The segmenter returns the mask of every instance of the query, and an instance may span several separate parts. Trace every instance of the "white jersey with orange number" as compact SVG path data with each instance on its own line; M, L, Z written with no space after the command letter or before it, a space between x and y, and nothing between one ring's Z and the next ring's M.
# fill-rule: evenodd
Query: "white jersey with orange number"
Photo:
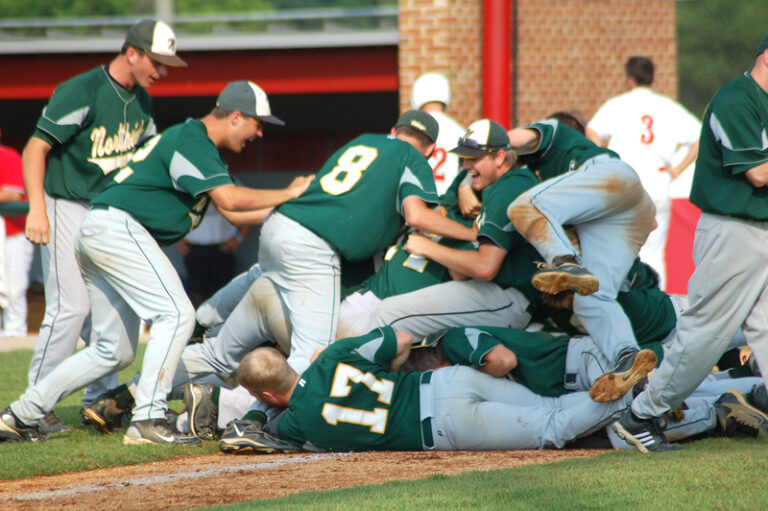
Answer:
M640 177L644 187L654 201L667 200L669 196L669 174L659 170L674 165L676 152L683 146L689 146L698 140L700 128L700 121L679 103L646 87L637 87L630 91L610 99L599 109L588 125L603 139L609 139L608 148L618 153L622 159L633 167Z
M455 178L459 171L459 165L458 156L448 152L457 146L457 142L465 133L467 130L450 117L441 112L429 112L437 120L439 127L439 134L436 143L436 148L432 156L428 161L433 170L434 178L438 195L443 195Z

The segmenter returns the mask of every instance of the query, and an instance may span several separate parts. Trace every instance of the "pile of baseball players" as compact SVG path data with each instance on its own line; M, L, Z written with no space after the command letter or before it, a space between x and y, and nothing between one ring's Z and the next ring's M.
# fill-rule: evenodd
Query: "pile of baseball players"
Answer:
M262 136L265 123L278 124L263 90L248 79L227 84L209 114L156 133L145 88L183 62L176 54L173 30L158 20L142 20L129 30L122 53L109 64L69 80L56 89L23 153L24 171L30 206L25 236L43 246L47 312L24 394L0 412L0 441L37 441L71 429L52 412L60 399L86 386L81 423L107 433L124 429L124 443L194 444L217 439L223 452L294 452L302 450L519 449L561 447L576 441L644 450L676 450L676 440L716 435L768 437L768 399L758 366L768 363L762 298L768 274L757 261L766 253L768 161L768 37L760 42L753 69L722 88L708 106L699 138L697 120L674 102L652 91L653 67L648 58L630 58L626 67L630 91L606 103L586 129L574 112L558 111L547 118L509 131L490 119L478 119L465 130L444 113L451 96L444 76L428 72L414 84L411 109L398 118L389 134L362 134L335 152L314 176L299 176L284 190L257 190L234 185L219 150L241 151L247 142ZM261 225L258 261L194 311L180 279L159 245L171 245L194 229L210 206L235 225ZM655 228L666 236L670 182L698 156L690 200L702 209L694 253L696 267L687 296L669 296L660 289L659 273L638 258ZM142 320L151 326L141 372L119 386L115 375L134 359ZM713 372L723 353L747 343L753 352L748 364ZM168 399L183 399L182 413L168 411ZM75 354L79 335L89 344ZM663 258L653 266L664 274Z

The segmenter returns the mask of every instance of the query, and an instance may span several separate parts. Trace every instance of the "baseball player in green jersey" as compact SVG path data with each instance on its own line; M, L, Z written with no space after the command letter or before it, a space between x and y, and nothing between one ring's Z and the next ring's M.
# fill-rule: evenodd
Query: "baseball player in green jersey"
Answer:
M471 241L475 239L474 231L441 215L427 205L437 202L431 168L425 158L433 151L438 131L437 122L428 113L411 110L400 116L390 135L365 134L357 137L333 154L317 174L317 178L302 197L284 204L269 216L262 227L258 260L264 276L274 283L287 310L292 328L290 362L299 372L307 367L310 357L317 347L326 345L336 339L340 294L340 257L353 261L365 260L387 247L404 223L416 229L451 238Z
M126 165L137 147L157 132L152 116L151 100L145 89L167 74L167 66L185 66L184 61L175 54L175 35L169 26L160 21L145 19L133 25L127 34L121 53L109 63L74 77L58 86L38 121L34 132L23 151L23 172L30 205L24 233L31 242L42 245L41 252L46 308L28 374L28 385L35 385L74 351L80 335L89 342L88 314L89 310L88 294L75 257L75 238L88 209L89 201L111 181L115 171ZM101 384L95 384L88 388L83 403L87 406L117 380L116 375ZM60 427L65 425L53 417Z
M531 286L531 278L536 269L534 263L537 253L520 235L513 231L506 216L506 210L510 197L515 197L539 182L527 168L515 168L516 153L510 150L507 133L500 125L486 118L472 123L465 135L451 151L463 158L462 168L472 177L472 189L483 192L482 210L477 220L479 245L476 250L458 250L438 244L417 233L409 235L406 248L411 254L422 256L447 267L460 279L447 282L402 295L391 297L378 304L374 310L367 330L389 324L418 338L447 327L475 324L523 328L530 321L530 313L539 302L539 293Z
M77 241L77 256L89 292L93 327L98 339L87 348L69 357L37 384L28 388L21 398L0 413L0 438L7 440L29 440L39 437L38 422L60 399L99 378L124 368L133 360L137 346L140 319L152 325L137 387L132 422L124 437L124 443L200 443L198 438L176 434L166 423L167 397L180 355L194 328L194 311L176 271L159 246L173 244L196 227L211 201L228 218L240 210L245 217L251 211L275 206L300 195L311 182L311 178L297 178L288 188L280 190L255 190L234 185L219 151L226 148L238 154L248 141L261 137L264 123L283 124L271 112L266 94L251 81L229 83L219 96L216 108L202 119L191 119L151 138L135 152L128 165L114 173L111 183L91 201L92 205L82 224Z
M507 214L515 229L537 249L546 262L533 278L533 285L542 292L553 294L568 290L576 291L573 310L590 335L609 359L616 363L615 369L608 372L595 399L612 400L626 388L613 386L618 380L617 375L643 368L651 369L657 360L647 351L640 352L629 321L616 300L617 293L640 249L653 227L655 210L635 171L610 150L598 147L577 131L552 118L509 131L512 148L518 149L521 159L540 176L543 182L514 199L509 206ZM578 235L580 253L565 234L564 224L573 227Z
M280 438L297 448L339 451L356 450L469 450L562 447L568 442L605 425L627 405L626 397L609 403L594 403L584 391L555 398L538 396L520 384L501 378L495 378L466 366L453 366L426 372L399 372L411 349L412 336L384 326L363 336L341 340L328 346L301 375L295 373L279 352L270 348L258 348L244 358L238 371L238 382L260 400L276 406L288 407L277 424ZM247 431L244 439L223 437L220 445L221 449L236 451L249 441ZM260 432L255 432L250 448L257 450Z
M648 389L637 397L631 408L615 425L618 433L642 451L663 450L675 446L664 441L656 418L679 405L708 373L727 347L732 336L741 327L759 366L768 367L768 325L765 320L768 301L764 292L768 277L765 261L768 254L768 204L765 187L768 182L768 149L764 141L768 138L768 35L758 44L755 62L751 70L720 88L710 102L703 119L690 201L702 209L694 244L695 271L689 282L689 306L680 317L676 336L662 364L650 380Z
M449 364L468 365L493 376L507 375L536 393L545 396L560 396L568 392L587 390L609 365L608 361L588 336L568 336L511 329L479 326L456 328L430 336L412 352L411 358L428 362L430 370ZM768 435L768 415L747 402L754 387L763 381L760 377L745 377L731 378L727 373L713 374L708 375L686 402L686 407L680 414L670 420L669 439L676 440L706 433L733 436ZM628 448L627 444L609 430L608 438L615 448ZM663 351L659 342L653 342L645 345L661 355ZM404 367L411 368L411 360Z

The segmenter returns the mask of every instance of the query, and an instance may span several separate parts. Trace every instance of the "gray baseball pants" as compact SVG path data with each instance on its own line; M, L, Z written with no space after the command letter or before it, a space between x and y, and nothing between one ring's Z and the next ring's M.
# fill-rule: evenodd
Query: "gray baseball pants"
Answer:
M663 361L649 382L649 387L634 400L631 410L639 417L655 417L675 408L689 395L712 369L729 345L740 327L760 367L768 368L768 246L768 222L757 222L703 213L697 225L693 254L696 268L689 282L688 296L689 306L678 320L677 332Z
M75 352L80 336L90 344L90 306L88 292L76 258L75 241L89 207L87 201L75 201L52 197L46 194L45 198L50 227L50 239L48 244L41 247L41 256L45 295L45 311L28 372L28 385L32 386L39 382L64 360ZM88 406L96 401L100 395L118 385L118 375L114 374L93 382L85 391L83 405Z

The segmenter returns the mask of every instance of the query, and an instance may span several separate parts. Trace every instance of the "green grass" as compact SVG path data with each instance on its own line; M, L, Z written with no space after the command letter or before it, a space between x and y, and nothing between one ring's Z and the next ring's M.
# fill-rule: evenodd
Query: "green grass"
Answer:
M399 482L324 492L310 492L283 498L205 509L228 510L290 510L297 509L330 510L441 510L583 510L761 510L768 507L764 482L768 474L768 442L745 439L717 439L689 443L683 451L659 454L642 454L634 451L610 452L591 459L578 459L550 464L484 472L472 472L453 477L438 475L417 481Z
M634 451L610 452L591 459L580 459L514 469L473 472L453 477L438 475L416 481L396 482L324 492L308 492L284 498L211 508L229 510L281 510L285 509L350 510L354 509L401 510L439 509L443 511L513 509L517 510L604 509L633 510L759 510L768 508L764 481L768 479L768 442L745 439L711 439L688 443L683 451L645 455ZM202 448L167 446L122 446L122 433L109 436L79 426L79 410L82 391L62 400L55 410L75 430L71 434L52 438L43 443L0 444L0 479L13 479L153 461L216 452L217 442L205 442ZM26 388L26 374L31 350L0 353L0 373L4 377L0 392L0 406L6 406ZM136 361L119 376L124 382L139 369L143 350L142 345ZM171 407L181 407L176 401Z
M81 427L79 414L83 392L79 391L67 397L58 404L55 411L74 431L68 435L53 435L48 441L37 443L0 443L0 479L16 479L39 475L48 475L99 468L143 463L219 451L216 442L204 442L202 447L163 446L157 445L123 446L121 431L111 435L103 435L91 428ZM0 353L0 372L3 376L3 384L0 388L0 408L4 408L25 391L28 365L32 354L31 349ZM136 359L129 367L121 371L119 378L122 384L139 370L145 346L140 344ZM175 409L181 408L182 402L176 401L168 404Z

